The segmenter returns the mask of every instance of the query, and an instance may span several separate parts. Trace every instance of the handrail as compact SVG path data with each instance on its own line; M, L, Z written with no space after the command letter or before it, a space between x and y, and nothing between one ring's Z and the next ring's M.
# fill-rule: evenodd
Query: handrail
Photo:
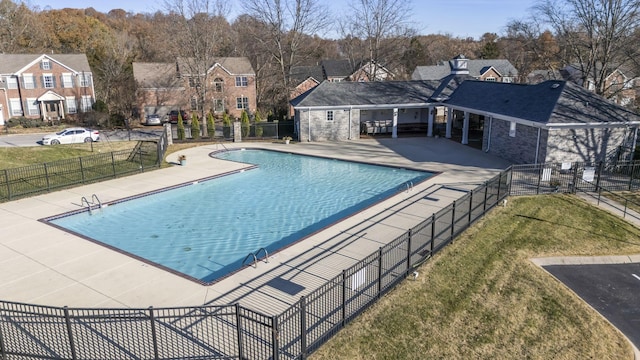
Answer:
M92 214L92 207L91 203L87 200L87 198L83 196L81 199L81 206L84 206L85 202L86 203L90 214Z
M265 263L269 263L268 256L269 256L267 251L265 247L261 248L255 253L256 258L258 258L258 255L262 252L260 251L264 251L265 255Z
M251 252L245 258L242 263L243 266L248 258L249 260L252 257L254 260L253 267L256 268L257 268L257 263L258 261L256 256L255 253Z
M92 195L92 203L95 204L97 202L99 209L103 209L101 208L103 207L101 202L95 193L93 194ZM94 203L94 198L97 201L95 202Z

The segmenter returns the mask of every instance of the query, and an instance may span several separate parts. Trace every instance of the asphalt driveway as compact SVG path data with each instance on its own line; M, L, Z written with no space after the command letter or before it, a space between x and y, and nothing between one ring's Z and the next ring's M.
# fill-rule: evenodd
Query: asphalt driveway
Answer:
M640 348L640 263L625 263L623 264L597 264L575 265L548 265L542 267L565 284L614 325L634 344L636 348Z

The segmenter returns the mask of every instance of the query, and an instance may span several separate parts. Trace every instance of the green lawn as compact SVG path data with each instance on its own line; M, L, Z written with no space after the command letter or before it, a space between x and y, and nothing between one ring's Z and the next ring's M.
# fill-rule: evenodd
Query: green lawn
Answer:
M626 254L640 253L640 230L616 217L569 195L550 195L535 197L511 197L506 208L498 207L444 250L422 266L417 280L408 280L383 298L313 354L312 359L633 359L630 346L622 336L593 310L559 282L530 262L530 258L544 256Z

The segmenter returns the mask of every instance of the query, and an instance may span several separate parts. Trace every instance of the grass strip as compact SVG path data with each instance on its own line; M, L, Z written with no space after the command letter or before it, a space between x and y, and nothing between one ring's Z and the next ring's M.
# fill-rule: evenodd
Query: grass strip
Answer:
M594 310L552 277L529 261L532 257L555 256L616 255L640 253L640 230L615 216L592 206L576 197L568 195L510 198L506 208L498 207L420 268L418 279L405 281L314 353L310 359L585 359L633 359L630 346L622 336Z

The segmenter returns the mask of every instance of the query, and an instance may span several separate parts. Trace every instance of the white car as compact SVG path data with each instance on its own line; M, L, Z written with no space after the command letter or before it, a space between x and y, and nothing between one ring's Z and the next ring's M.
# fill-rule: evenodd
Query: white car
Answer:
M99 140L99 131L95 130L91 130L83 128L67 128L59 132L46 135L42 138L42 145L52 145L91 142Z

